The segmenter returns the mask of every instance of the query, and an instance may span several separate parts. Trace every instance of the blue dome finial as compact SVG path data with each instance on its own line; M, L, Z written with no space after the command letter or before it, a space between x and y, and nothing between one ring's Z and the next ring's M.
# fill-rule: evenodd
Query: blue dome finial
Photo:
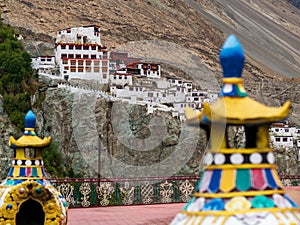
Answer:
M220 60L223 71L224 77L227 78L234 77L239 78L241 77L244 65L245 56L241 45L235 35L231 34L226 40L221 50L220 55Z
M25 128L33 128L34 130L35 126L36 119L35 115L32 110L29 110L26 115L25 118Z

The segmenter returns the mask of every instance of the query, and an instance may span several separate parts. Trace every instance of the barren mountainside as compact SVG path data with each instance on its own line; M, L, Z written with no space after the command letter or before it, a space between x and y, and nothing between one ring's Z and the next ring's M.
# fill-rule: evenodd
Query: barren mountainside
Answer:
M251 96L264 101L268 104L277 106L287 99L291 99L294 104L293 113L299 112L299 100L300 58L300 10L285 0L274 1L264 0L234 0L230 1L212 0L151 0L143 1L137 0L59 1L23 0L19 1L15 0L6 1L0 0L3 21L12 25L24 36L27 49L34 55L53 54L54 39L58 30L70 27L94 24L100 24L102 32L102 43L110 48L129 51L131 55L163 62L170 64L186 72L204 88L210 88L219 89L218 81L221 75L218 56L222 44L226 36L231 33L235 33L243 45L246 56L246 62L244 76ZM292 115L295 124L300 124L297 115Z

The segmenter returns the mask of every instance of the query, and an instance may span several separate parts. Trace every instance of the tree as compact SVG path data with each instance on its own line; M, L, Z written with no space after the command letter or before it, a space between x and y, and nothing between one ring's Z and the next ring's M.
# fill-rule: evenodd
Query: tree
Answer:
M37 81L36 83L37 76L35 75L31 66L31 59L30 54L25 51L21 42L17 40L14 34L14 30L8 25L3 24L0 20L0 94L3 95L4 101L4 108L13 123L21 132L24 126L24 117L27 111L31 108L30 95L37 91Z

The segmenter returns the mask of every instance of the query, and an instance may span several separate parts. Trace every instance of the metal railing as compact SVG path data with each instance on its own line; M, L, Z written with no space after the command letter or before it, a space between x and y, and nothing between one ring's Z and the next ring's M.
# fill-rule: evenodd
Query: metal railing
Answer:
M160 203L180 203L188 201L194 191L199 180L199 177L173 177L169 178L153 177L149 177L145 178L123 179L75 179L50 179L50 181L65 198L70 208L93 207L110 206L133 205L162 204ZM284 186L300 186L300 175L285 175L279 176Z

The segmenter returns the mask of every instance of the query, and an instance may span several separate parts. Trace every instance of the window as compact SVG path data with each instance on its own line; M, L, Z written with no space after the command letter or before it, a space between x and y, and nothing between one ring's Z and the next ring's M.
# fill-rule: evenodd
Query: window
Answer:
M133 91L133 87L129 87L129 90L132 91Z
M67 54L63 54L62 53L61 58L67 58Z
M99 70L100 72L99 67L94 67L94 72L99 72Z
M81 48L82 50L81 45L76 45L75 49L77 50L81 50Z
M61 49L66 49L66 45L61 45Z
M275 132L279 132L279 129L277 128L276 127Z
M83 67L78 67L78 72L83 72Z
M148 93L148 97L153 97L153 93Z
M91 68L90 67L86 67L86 72L91 72Z
M91 61L86 61L86 66L90 66L91 65Z
M283 142L287 142L287 138L285 136L282 140Z
M89 57L87 56L89 55L85 54L84 53L83 58L87 59Z
M68 64L68 60L63 60L62 63L64 64Z
M76 54L76 58L79 58L77 59L81 58L81 54Z
M180 80L179 79L178 84L182 84L182 81Z
M285 129L285 132L289 132L289 129Z
M76 67L71 67L71 72L76 72Z
M196 97L195 96L194 101L199 101L199 99L200 98Z
M67 29L67 33L71 33L71 29Z
M89 46L84 45L83 48L85 50L89 50Z
M91 59L96 59L96 55L94 54L92 54L91 57Z
M280 138L278 137L276 137L275 140L275 142L280 142Z
M75 60L71 60L71 64L72 66L76 66L76 61Z
M103 79L106 79L107 78L107 74L105 74L107 73L103 74Z
M74 49L74 45L70 45L69 48L69 50L73 50Z
M78 66L83 66L83 61L78 61Z
M92 50L96 50L96 46L92 46L91 48Z

